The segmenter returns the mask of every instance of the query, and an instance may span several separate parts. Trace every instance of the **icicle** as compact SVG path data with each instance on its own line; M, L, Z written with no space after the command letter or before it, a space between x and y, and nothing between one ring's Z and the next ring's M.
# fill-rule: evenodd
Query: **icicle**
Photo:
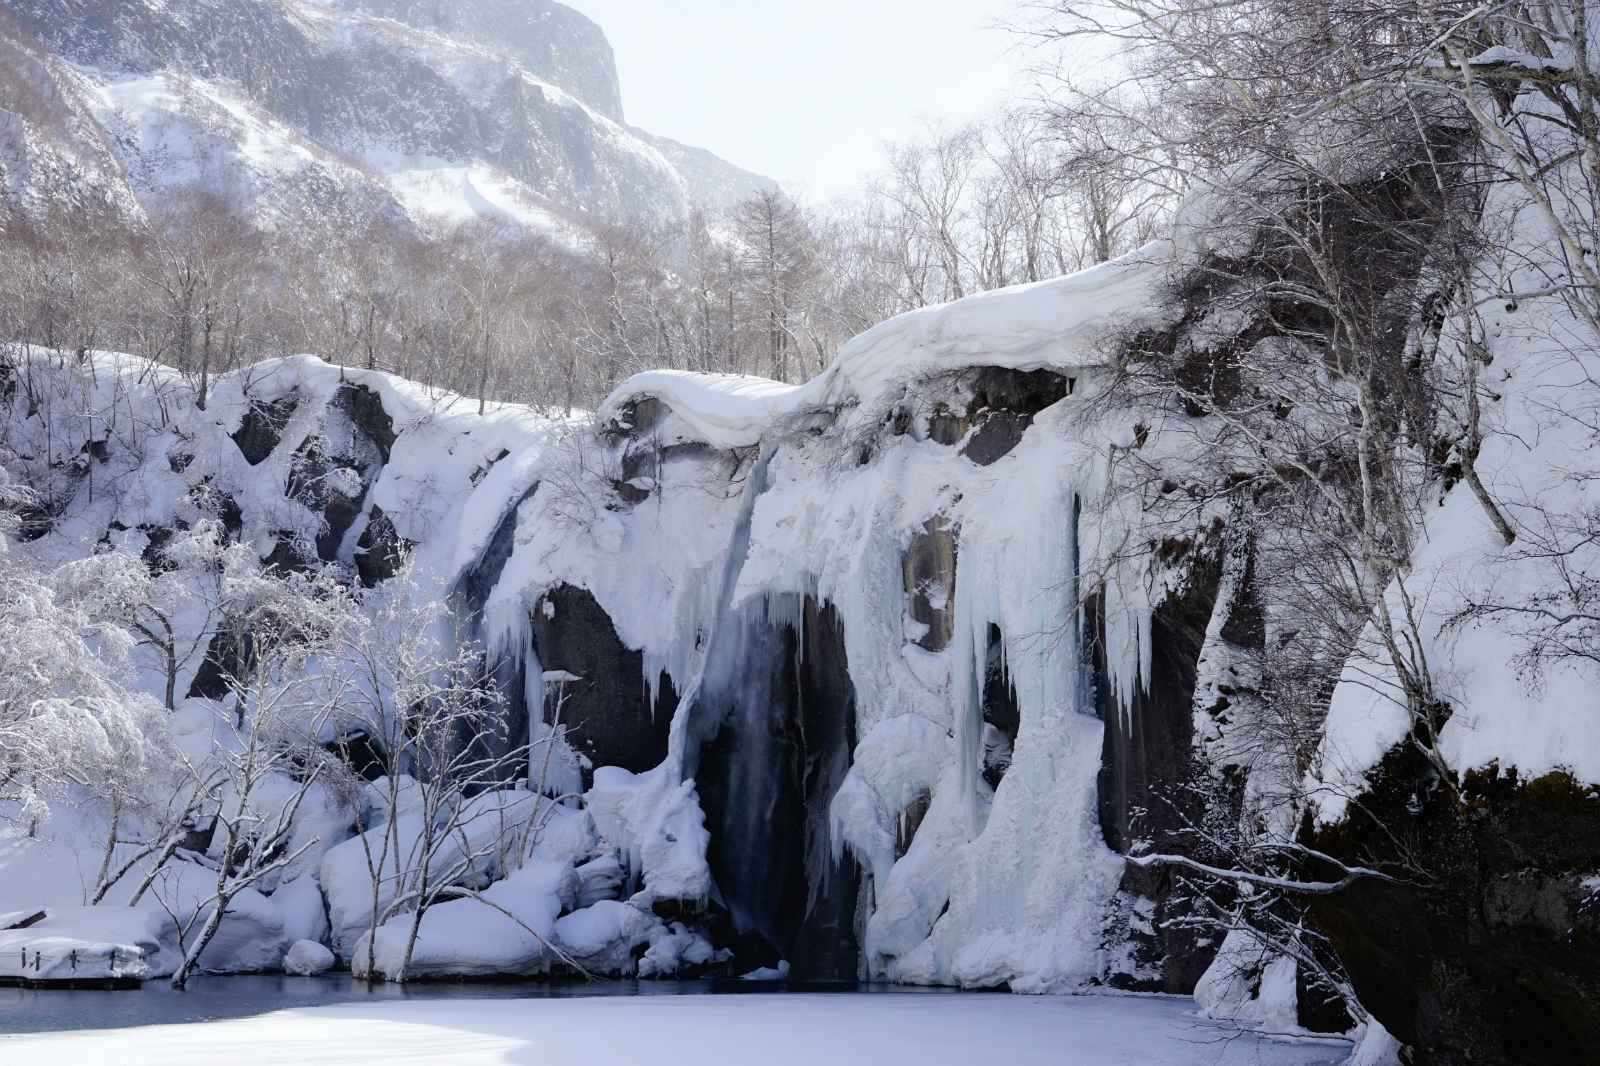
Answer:
M1131 708L1136 690L1148 692L1151 674L1153 642L1151 632L1153 612L1147 587L1148 575L1141 565L1133 574L1119 567L1104 587L1104 642L1107 672L1118 711L1131 730Z
M520 596L495 601L487 605L483 610L482 630L489 662L495 666L509 658L520 664L531 644L531 638L528 614Z
M954 731L963 790L969 798L973 834L980 832L978 801L982 751L982 695L991 624L1000 628L1008 677L1016 690L1023 730L1043 728L1057 715L1079 711L1083 688L1079 670L1062 666L1079 662L1076 616L1076 526L1072 498L1060 492L1042 492L1028 479L1018 478L1013 488L968 513L957 561L952 677Z
M716 702L735 684L741 672L745 622L742 611L734 606L734 594L749 551L752 513L757 499L768 487L767 470L776 449L775 443L766 443L752 467L747 479L737 521L731 536L706 650L698 676L686 688L669 735L669 752L667 763L678 767L682 778L692 777L697 770L701 745L708 737L701 734L716 724L691 721L692 710L701 702Z

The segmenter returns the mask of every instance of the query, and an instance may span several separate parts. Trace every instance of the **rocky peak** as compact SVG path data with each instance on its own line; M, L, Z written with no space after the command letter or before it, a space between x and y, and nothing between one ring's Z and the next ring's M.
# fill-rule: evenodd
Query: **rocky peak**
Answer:
M348 12L390 19L418 29L433 31L510 56L534 76L559 88L620 125L624 120L613 50L600 27L578 11L552 0L328 0L325 6Z

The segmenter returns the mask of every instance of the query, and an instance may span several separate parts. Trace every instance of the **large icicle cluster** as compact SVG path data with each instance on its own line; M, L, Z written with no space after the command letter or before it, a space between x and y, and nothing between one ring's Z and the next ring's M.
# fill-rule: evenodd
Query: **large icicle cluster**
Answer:
M1103 844L1094 807L1101 735L1087 687L1076 606L1080 554L1100 550L1097 532L1080 538L1080 517L1096 510L1108 446L1132 441L1131 424L1106 439L1107 418L1091 412L1108 329L1150 314L1168 247L1159 245L1082 275L983 296L899 318L853 341L829 371L806 386L659 371L632 378L598 411L599 433L572 436L519 518L517 545L489 602L515 602L507 617L538 609L541 595L564 583L589 588L629 645L644 650L648 684L664 669L682 696L663 773L693 777L704 742L739 723L696 720L695 709L750 681L752 625L797 624L794 604L805 598L832 606L842 623L857 742L849 772L830 799L831 848L849 852L870 876L860 973L920 982L1054 991L1098 978L1103 905L1116 889L1122 863ZM1129 573L1124 593L1107 611L1117 682L1125 691L1149 678L1149 579ZM1043 382L1061 395L1021 418L972 392L984 374ZM921 589L907 587L907 554L941 536L951 545L946 572ZM998 666L1017 712L1008 732L984 721L984 690ZM933 626L911 616L915 596L937 617ZM1003 774L995 790L983 772L997 764Z

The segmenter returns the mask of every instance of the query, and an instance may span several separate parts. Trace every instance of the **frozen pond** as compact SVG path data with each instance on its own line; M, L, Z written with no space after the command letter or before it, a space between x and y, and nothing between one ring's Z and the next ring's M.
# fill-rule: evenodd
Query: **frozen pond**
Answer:
M721 981L600 980L589 982L532 981L369 983L353 979L348 972L309 978L278 974L192 977L185 992L174 992L164 979L147 982L139 991L30 990L0 987L0 1033L30 1033L60 1030L117 1028L247 1017L277 1011L347 1004L378 1004L433 1000L561 999L587 997L700 995L719 992L756 993L771 991L774 986L755 982ZM955 994L953 989L884 984L857 994Z
M675 995L673 984L661 983L660 994L570 995L553 986L528 986L524 998L487 998L511 986L442 986L379 994L334 1006L298 1006L257 1015L186 1024L13 1033L0 1037L0 1062L108 1062L123 1066L295 1066L328 1063L397 1066L532 1066L563 1062L644 1062L656 1066L878 1066L907 1062L930 1066L996 1062L1014 1066L1309 1066L1342 1062L1349 1047L1333 1043L1287 1043L1201 1024L1192 1017L1193 1001L1185 997L1033 997L998 994L935 995L838 993ZM167 993L102 993L108 1010L120 1010L112 1000L158 999ZM8 998L8 1015L43 1002ZM282 1006L293 993L288 978L271 1003Z

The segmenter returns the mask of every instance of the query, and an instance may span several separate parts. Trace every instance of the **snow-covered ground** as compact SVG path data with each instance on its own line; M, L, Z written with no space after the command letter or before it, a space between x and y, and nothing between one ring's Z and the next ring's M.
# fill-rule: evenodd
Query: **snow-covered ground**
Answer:
M9 1062L104 1062L127 1066L183 1066L227 1061L237 1066L383 1063L440 1066L637 1060L641 1054L657 1066L868 1064L911 1062L924 1066L985 1062L1063 1066L1170 1066L1246 1064L1294 1066L1342 1062L1348 1046L1334 1043L1280 1042L1196 1022L1188 997L1034 997L986 995L826 995L818 994L519 1000L448 1000L287 1010L249 1018L181 1025L0 1036L0 1059Z

